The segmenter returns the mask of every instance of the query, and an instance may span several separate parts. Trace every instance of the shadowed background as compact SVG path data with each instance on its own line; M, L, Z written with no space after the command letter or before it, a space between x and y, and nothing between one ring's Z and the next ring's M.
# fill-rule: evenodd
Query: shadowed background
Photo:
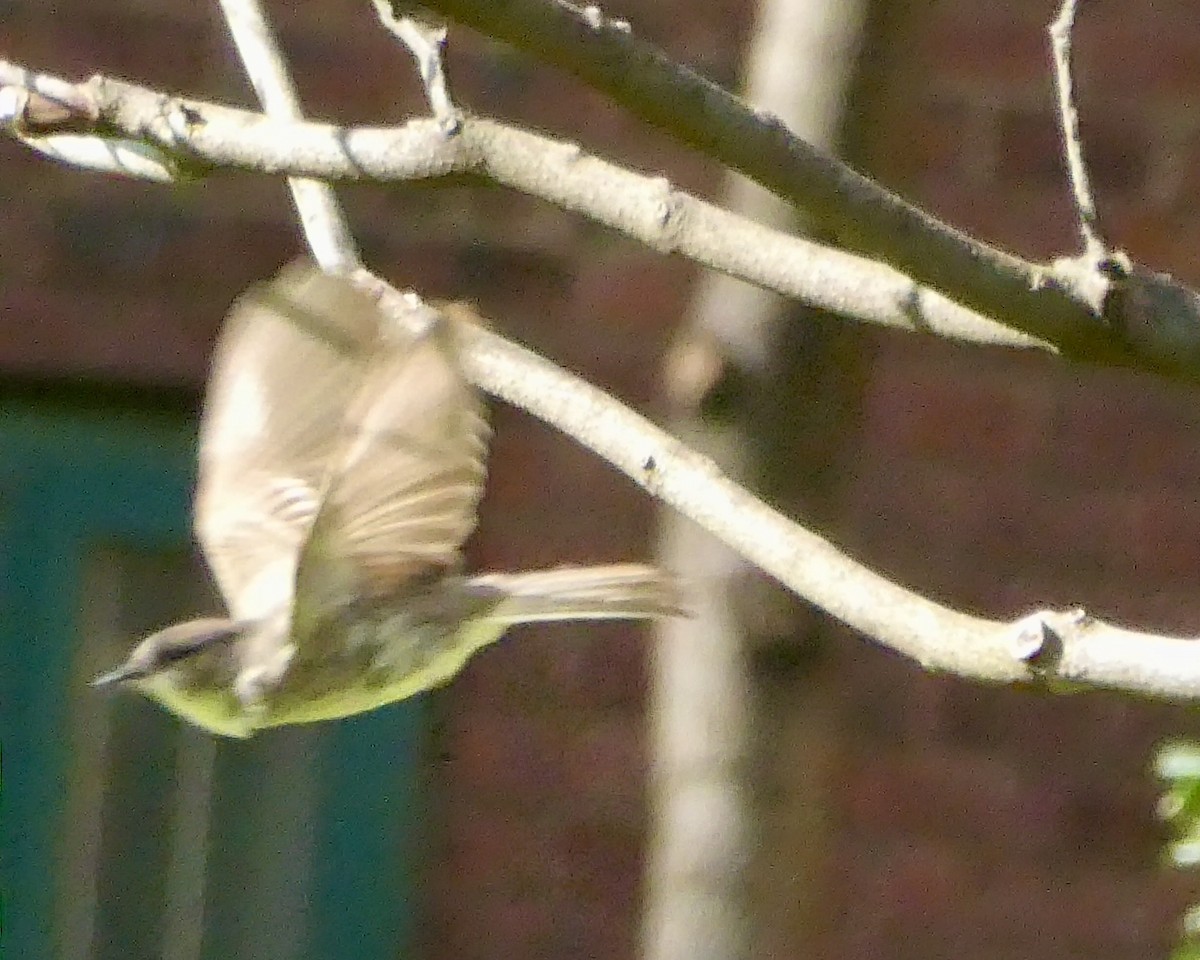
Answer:
M189 956L327 956L356 942L358 956L384 956L405 936L431 957L635 956L646 819L646 635L631 626L524 628L484 654L447 690L364 725L212 748L144 703L97 702L82 681L104 645L205 603L184 589L190 430L215 328L234 295L296 253L300 245L284 186L239 174L170 190L60 169L0 142L0 346L5 616L27 631L4 636L5 858L33 849L12 812L43 817L34 830L63 852L26 935L66 944L63 956L157 956L164 938ZM761 747L762 873L780 877L819 848L819 910L796 911L782 895L763 908L774 952L847 957L1143 957L1166 952L1192 882L1160 870L1149 758L1160 737L1197 726L1186 710L1105 694L1053 697L930 677L846 632L817 625L819 657L759 663L774 736ZM1187 633L1200 615L1200 460L1195 393L1136 375L1066 367L1051 360L854 330L839 339L836 362L853 366L827 414L847 441L828 494L831 534L902 581L968 609L1009 617L1040 603L1079 604L1112 619ZM1074 224L1060 162L1042 29L1055 12L1048 2L876 2L844 141L851 161L960 227L1032 257L1074 250ZM643 408L656 409L661 354L686 305L694 272L570 215L487 185L342 190L367 262L393 281L434 297L472 299L505 330ZM1076 41L1083 133L1109 234L1139 259L1196 284L1199 115L1196 99L1200 28L1187 4L1089 4ZM630 483L550 429L497 404L491 478L469 564L498 568L637 557L653 550L654 508ZM213 5L10 1L0 5L0 48L13 60L75 76L100 71L195 96L250 101ZM458 98L475 110L531 123L700 193L715 189L720 172L557 74L459 30L450 57ZM271 4L310 115L347 122L395 122L424 109L409 60L360 1ZM747 3L630 2L606 10L722 84L734 85L754 9ZM816 697L827 719L820 758L789 750L789 705ZM76 565L48 547L106 517L134 540L106 543L101 524ZM12 742L64 761L23 784ZM141 864L206 898L184 912ZM44 700L25 702L16 667L47 671ZM241 878L215 886L187 873L202 848L209 875ZM90 914L77 898L89 889L115 905ZM9 918L22 911L23 887L9 891ZM272 872L310 878L279 888ZM367 878L391 876L395 890L372 888ZM379 903L396 915L363 919Z

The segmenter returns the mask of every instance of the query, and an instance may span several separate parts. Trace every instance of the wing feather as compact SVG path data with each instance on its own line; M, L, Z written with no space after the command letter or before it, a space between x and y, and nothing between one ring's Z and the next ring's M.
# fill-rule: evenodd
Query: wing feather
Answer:
M300 262L285 267L277 277L243 294L228 314L216 347L201 426L199 478L196 501L196 533L234 618L259 618L289 600L299 551L307 538L327 483L331 458L341 441L346 412L363 383L380 338L379 310L374 302L345 279L327 275L311 264Z
M411 578L426 576L458 566L461 545L475 525L477 507L485 476L485 460L489 432L480 398L460 369L452 319L441 313L419 334L395 336L373 361L361 389L347 407L340 452L310 538L302 553L296 593L307 597L349 591L382 594L397 591Z

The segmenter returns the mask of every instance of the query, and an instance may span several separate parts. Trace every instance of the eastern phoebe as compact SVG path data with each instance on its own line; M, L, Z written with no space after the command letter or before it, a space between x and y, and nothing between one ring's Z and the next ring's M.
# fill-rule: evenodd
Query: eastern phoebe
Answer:
M216 734L243 737L265 727L333 719L367 711L449 681L475 651L499 638L509 624L539 620L661 617L682 613L675 580L653 567L633 564L476 575L460 573L460 545L474 526L483 480L488 430L481 401L460 370L456 349L456 318L432 309L428 329L415 333L387 323L375 302L350 282L301 262L244 295L231 309L216 348L201 427L199 477L195 508L196 534L232 617L192 620L163 629L138 644L121 667L96 679L96 684L128 683L186 719Z

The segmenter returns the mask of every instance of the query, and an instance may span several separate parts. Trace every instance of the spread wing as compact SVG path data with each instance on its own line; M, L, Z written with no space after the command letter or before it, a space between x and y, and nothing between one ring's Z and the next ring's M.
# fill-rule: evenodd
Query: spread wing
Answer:
M325 274L308 263L293 263L273 279L243 295L229 313L216 347L201 426L199 479L196 501L196 533L234 618L259 618L290 599L298 554L309 533L352 400L363 385L380 333L379 311L375 303L346 280Z
M476 510L484 479L488 431L481 400L459 369L454 321L442 313L420 335L397 332L371 365L361 388L347 407L341 446L311 535L303 551L297 576L297 597L384 595L395 592L413 579L434 575L458 565L461 545L476 524Z

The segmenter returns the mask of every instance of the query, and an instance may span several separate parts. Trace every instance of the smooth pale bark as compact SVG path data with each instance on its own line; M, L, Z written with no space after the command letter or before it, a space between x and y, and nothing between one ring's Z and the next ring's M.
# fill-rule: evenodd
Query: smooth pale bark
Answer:
M651 716L651 822L643 951L647 960L737 960L776 951L761 935L790 905L793 925L787 936L793 949L807 939L809 888L820 853L820 751L826 749L828 712L817 701L803 702L783 716L756 695L749 665L757 627L745 621L739 597L752 587L766 592L778 589L754 579L752 567L720 541L671 510L663 513L662 562L697 587L689 600L697 616L661 625L654 659ZM676 435L752 489L759 488L765 466L754 454L764 448L751 434L766 425L744 408L720 425L705 420L700 407L706 393L721 381L745 374L769 390L766 381L782 372L772 361L784 302L774 294L723 275L708 273L697 287L693 307L676 345L668 381L677 410ZM775 114L809 142L827 149L835 141L862 25L862 4L841 0L762 0L748 56L744 91L751 104ZM804 806L794 812L811 840L799 861L786 841L796 835L766 818L754 785L755 773L771 762L761 735L768 729L786 738L800 782L789 782L786 791ZM730 175L723 206L776 229L796 229L794 210L741 176Z

